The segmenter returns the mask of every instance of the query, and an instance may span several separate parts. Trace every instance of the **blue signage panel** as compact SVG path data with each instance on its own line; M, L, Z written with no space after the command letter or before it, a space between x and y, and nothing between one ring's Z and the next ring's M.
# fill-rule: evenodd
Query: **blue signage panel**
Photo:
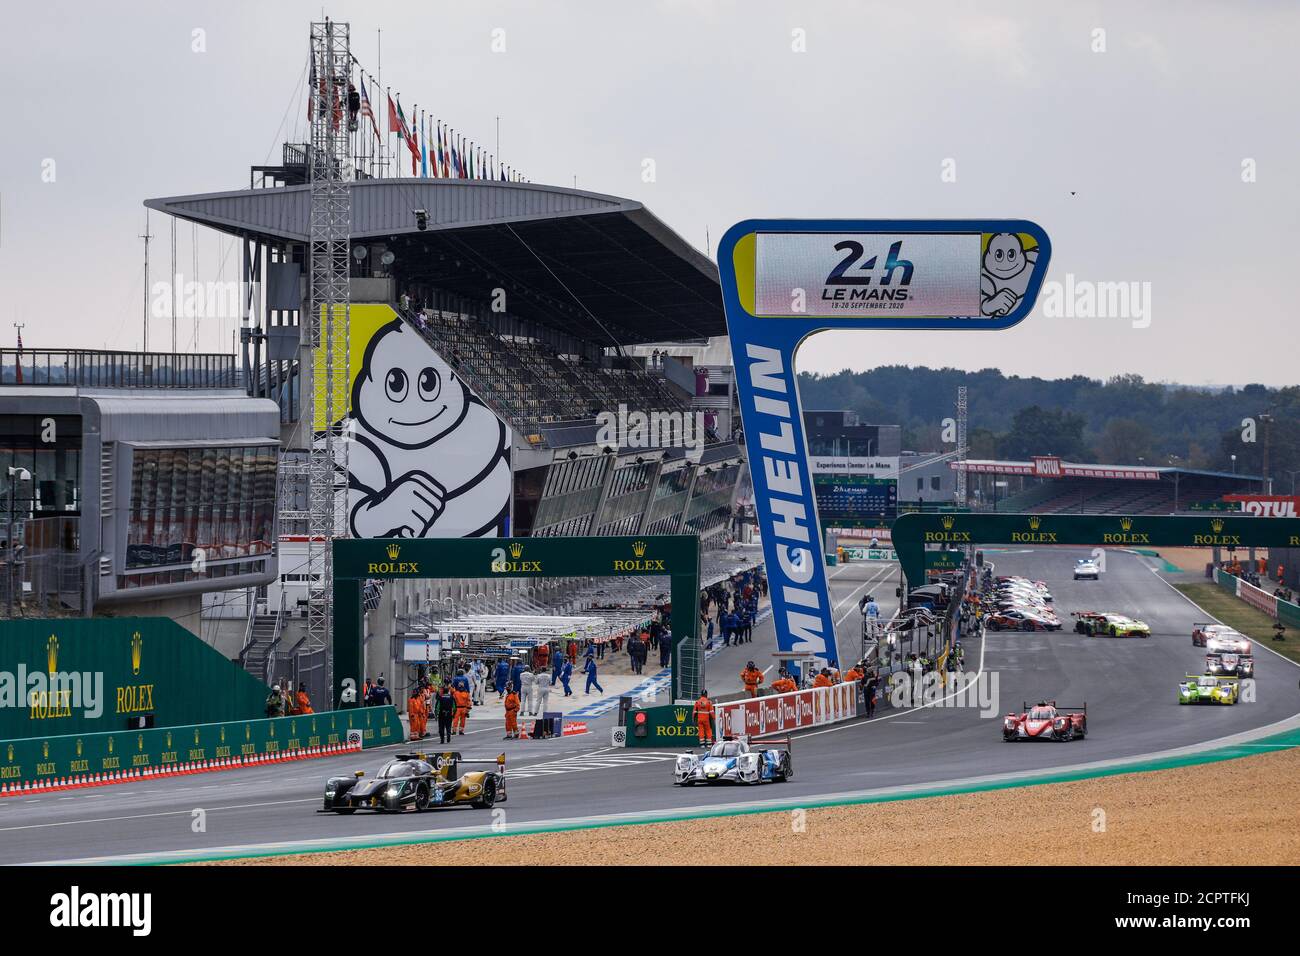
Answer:
M828 527L853 527L867 521L879 525L878 519L895 517L897 502L897 479L855 475L817 475L814 479L816 505L820 519Z
M780 649L839 662L819 529L822 523L808 459L794 361L798 345L811 334L828 329L1005 329L1021 321L1032 309L1050 261L1051 243L1040 226L1025 220L748 220L730 228L719 245L718 261L746 443Z

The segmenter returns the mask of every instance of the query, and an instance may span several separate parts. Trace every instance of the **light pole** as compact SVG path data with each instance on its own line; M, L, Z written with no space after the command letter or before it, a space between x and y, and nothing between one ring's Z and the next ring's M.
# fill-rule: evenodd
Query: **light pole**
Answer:
M8 589L8 615L11 620L14 614L14 569L15 561L14 528L16 505L16 484L18 480L27 481L31 480L31 475L28 470L20 467L8 466L7 472L9 480L9 510L7 539Z
M1232 472L1234 476L1236 473L1236 468L1237 454L1231 454Z

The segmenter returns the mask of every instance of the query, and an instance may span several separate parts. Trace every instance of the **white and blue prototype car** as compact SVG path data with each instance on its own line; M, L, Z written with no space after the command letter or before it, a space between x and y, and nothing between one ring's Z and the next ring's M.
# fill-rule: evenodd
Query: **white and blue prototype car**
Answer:
M691 752L678 756L674 771L674 784L681 786L722 783L755 784L767 782L785 782L793 778L793 771L789 740L764 740L762 749L752 748L747 737L725 739L716 743L706 752L698 754Z

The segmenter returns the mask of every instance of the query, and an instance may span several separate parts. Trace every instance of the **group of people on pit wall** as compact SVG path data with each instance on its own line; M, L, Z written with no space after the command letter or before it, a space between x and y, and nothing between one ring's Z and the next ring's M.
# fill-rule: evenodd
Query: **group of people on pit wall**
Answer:
M833 668L823 668L805 687L829 687L835 684L856 681L862 682L867 718L874 716L879 680L875 670L867 670L865 662L859 662L842 674ZM698 735L702 745L709 746L715 742L714 722L715 706L706 689L702 689L700 697L694 703L692 714L696 722ZM741 672L741 679L749 698L760 696L758 689L763 680L763 674L751 660ZM781 668L778 678L770 685L774 694L788 693L800 689L799 685L785 668Z
M305 684L301 682L295 695L290 693L291 684L287 681L273 685L272 689L266 700L265 711L268 718L276 717L306 715L314 713Z

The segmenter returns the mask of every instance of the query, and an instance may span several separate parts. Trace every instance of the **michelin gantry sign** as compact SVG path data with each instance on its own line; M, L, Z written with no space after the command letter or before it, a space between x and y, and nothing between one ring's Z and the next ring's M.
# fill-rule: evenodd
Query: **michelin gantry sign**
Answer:
M720 243L718 260L746 442L780 649L838 661L812 477L793 362L798 345L810 335L826 329L1004 329L1028 316L1046 275L1052 247L1046 233L1033 222L1018 220L922 221L840 220L750 220L732 227Z

